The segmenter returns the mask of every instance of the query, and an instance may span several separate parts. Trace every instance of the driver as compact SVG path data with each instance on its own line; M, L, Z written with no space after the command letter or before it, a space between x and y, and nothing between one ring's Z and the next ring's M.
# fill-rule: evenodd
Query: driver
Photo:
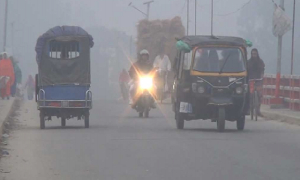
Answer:
M129 82L130 88L130 96L129 105L130 103L133 107L134 105L134 97L136 93L137 85L136 81L138 80L138 74L148 74L153 68L153 64L149 58L149 52L145 49L141 51L140 52L138 56L138 61L133 64L130 68L129 73L130 78L132 79L130 83Z

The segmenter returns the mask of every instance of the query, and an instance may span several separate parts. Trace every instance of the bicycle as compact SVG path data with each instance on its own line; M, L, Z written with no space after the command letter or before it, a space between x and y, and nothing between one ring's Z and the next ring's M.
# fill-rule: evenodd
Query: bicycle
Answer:
M254 116L255 120L256 122L258 118L259 106L260 100L259 93L257 89L257 85L258 83L263 81L263 78L259 79L253 79L249 80L250 92L250 109L251 119L252 121Z

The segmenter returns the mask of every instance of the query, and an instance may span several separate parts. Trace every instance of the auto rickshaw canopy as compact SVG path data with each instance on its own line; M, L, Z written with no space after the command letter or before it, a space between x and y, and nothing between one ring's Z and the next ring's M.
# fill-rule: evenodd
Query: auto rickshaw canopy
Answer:
M204 36L201 35L197 36L186 36L180 39L179 40L177 43L177 48L182 50L185 51L189 51L194 48L198 46L207 45L218 45L233 46L237 46L245 48L250 47L252 46L252 42L239 37L221 36Z

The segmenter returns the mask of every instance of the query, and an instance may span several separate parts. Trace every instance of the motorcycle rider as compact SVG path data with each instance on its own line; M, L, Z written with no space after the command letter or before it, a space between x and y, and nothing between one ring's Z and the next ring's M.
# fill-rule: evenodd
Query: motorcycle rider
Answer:
M134 109L137 98L136 100L135 96L137 88L139 75L140 74L147 74L152 71L153 67L153 64L149 58L149 54L148 50L145 49L141 50L138 56L138 61L133 64L130 68L129 73L130 79L131 77L131 82L129 83L130 87L129 94L130 92L130 98L129 103Z

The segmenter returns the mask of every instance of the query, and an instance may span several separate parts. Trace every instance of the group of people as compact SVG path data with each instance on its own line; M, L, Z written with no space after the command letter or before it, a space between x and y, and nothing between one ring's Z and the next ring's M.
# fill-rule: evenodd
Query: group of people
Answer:
M4 52L0 54L0 95L2 99L10 99L10 97L21 96L22 96L22 90L27 88L28 98L31 97L33 98L34 91L35 89L35 85L34 80L30 74L28 78L28 79L23 89L22 87L22 72L17 60L12 56L8 57L8 53Z

